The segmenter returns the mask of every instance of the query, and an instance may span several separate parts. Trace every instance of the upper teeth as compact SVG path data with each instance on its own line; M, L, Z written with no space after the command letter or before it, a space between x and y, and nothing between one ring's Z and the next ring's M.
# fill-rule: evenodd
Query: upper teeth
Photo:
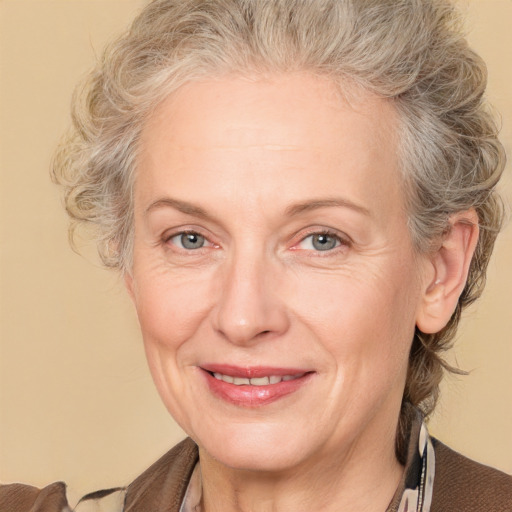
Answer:
M215 372L213 374L216 379L221 380L225 382L230 383L237 385L247 385L262 386L272 384L276 384L282 381L287 381L295 379L300 377L304 374L293 375L275 376L269 376L254 378L250 378L235 377Z

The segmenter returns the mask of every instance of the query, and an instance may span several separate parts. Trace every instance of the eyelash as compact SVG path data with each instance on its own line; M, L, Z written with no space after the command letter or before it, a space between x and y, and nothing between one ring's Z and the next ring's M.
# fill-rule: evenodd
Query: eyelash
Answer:
M316 256L325 257L338 253L339 250L343 250L351 246L351 241L346 236L342 236L338 233L334 231L325 229L313 230L305 234L301 234L301 239L290 248L295 251L302 250L313 252ZM218 248L219 246L210 241L206 236L201 234L199 231L190 229L166 234L162 237L162 242L166 245L171 245L175 247L180 251L187 253L197 253L203 249ZM314 236L323 236L331 238L335 240L336 244L333 248L325 250L306 249L302 249L298 246ZM206 245L196 248L190 248L180 247L171 241L178 237L182 237L185 235L194 235L204 239Z
M326 229L312 229L309 233L301 235L300 241L292 247L292 250L307 250L314 253L314 256L325 257L336 255L340 251L345 250L352 245L351 240L345 235L344 237L335 231ZM333 248L322 251L313 249L302 249L298 246L305 242L308 238L312 238L315 236L323 236L331 238L335 240L337 244Z
M163 237L163 242L167 245L172 245L178 248L178 250L190 253L199 251L202 249L213 247L217 247L205 236L198 231L194 230L184 230L182 231L174 232L170 234L165 234ZM175 243L172 242L173 239L180 237L186 236L191 235L200 237L204 239L205 245L197 248L189 249L184 247L180 247Z

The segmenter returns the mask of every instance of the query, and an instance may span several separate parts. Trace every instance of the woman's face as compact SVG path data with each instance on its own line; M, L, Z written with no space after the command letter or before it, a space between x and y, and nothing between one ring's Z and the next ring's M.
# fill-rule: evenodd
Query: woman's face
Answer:
M413 251L407 227L397 161L396 118L392 103L360 91L347 102L330 81L305 74L291 74L251 82L234 77L188 84L169 97L158 109L144 129L135 190L135 230L133 270L127 281L137 309L151 372L165 404L180 425L207 453L230 467L279 470L335 455L337 459L359 446L368 451L385 442L392 448L406 374L408 354L423 296L425 261Z

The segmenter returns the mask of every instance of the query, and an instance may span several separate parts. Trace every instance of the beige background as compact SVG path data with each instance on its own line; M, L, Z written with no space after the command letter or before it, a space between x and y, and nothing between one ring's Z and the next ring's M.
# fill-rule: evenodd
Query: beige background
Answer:
M108 37L124 28L144 0L0 0L0 114L1 196L0 235L1 252L0 317L1 338L0 369L0 481L22 481L38 485L61 479L68 481L72 497L94 489L127 483L183 435L161 405L147 371L134 315L118 277L98 267L90 246L84 245L87 258L72 253L67 244L65 216L61 209L59 193L48 179L49 160L57 139L67 124L69 100L73 85L91 64ZM471 376L446 380L441 403L430 430L462 452L512 473L512 226L508 226L501 239L490 268L487 294L467 316L452 356ZM465 3L470 40L488 62L490 77L489 98L503 114L503 140L512 155L512 0L471 0ZM504 191L512 203L512 180L509 165Z

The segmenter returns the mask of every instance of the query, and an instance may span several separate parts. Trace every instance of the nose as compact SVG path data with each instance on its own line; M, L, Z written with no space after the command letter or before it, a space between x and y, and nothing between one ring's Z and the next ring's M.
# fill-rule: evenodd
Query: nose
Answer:
M239 255L226 264L220 283L220 297L214 311L213 318L214 329L222 336L232 343L238 345L249 345L257 343L264 339L272 339L286 332L289 326L289 318L285 302L279 295L280 272L272 261L266 261L264 256L259 257Z

